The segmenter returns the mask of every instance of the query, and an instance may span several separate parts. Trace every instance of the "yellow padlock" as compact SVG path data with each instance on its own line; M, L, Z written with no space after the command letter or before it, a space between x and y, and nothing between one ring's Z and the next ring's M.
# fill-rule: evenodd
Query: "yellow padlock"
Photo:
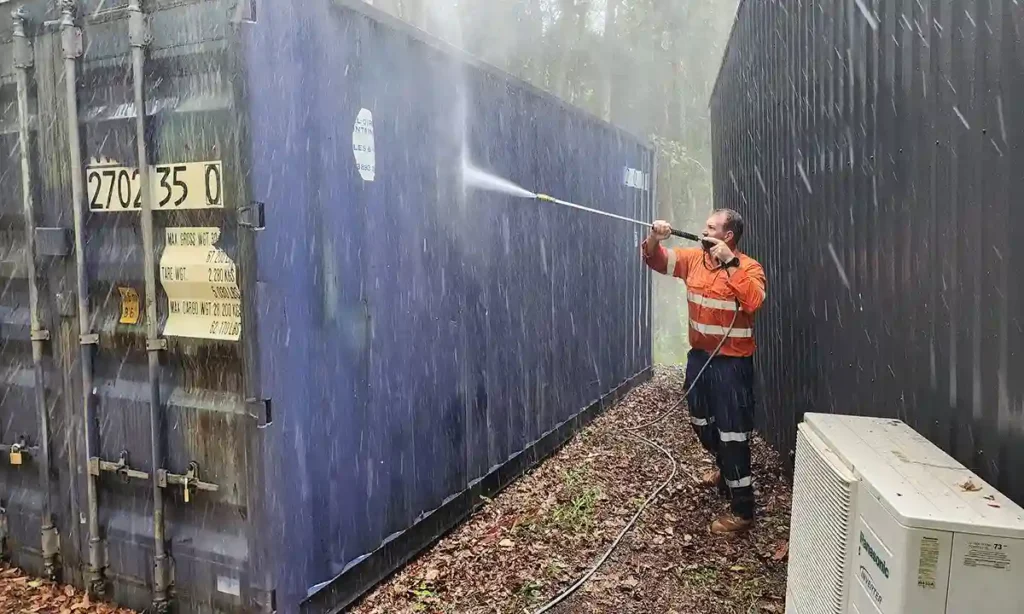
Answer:
M23 461L22 454L21 452L13 449L10 453L10 464L15 466L22 465Z
M187 481L186 482L184 489L184 502L186 503L190 503L190 494Z

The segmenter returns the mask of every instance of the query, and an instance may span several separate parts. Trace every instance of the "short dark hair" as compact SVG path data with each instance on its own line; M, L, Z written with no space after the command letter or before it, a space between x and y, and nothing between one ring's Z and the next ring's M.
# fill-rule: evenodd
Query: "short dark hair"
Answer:
M737 245L739 243L744 231L744 221L741 215L735 210L727 208L721 208L714 211L714 214L725 214L724 230L733 232L734 236L734 241Z

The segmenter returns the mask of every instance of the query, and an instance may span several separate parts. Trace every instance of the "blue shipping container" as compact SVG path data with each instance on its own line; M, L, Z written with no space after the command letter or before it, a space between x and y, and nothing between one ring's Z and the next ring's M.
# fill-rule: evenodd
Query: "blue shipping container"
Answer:
M527 187L638 219L652 218L653 153L645 143L354 1L15 0L13 20L0 23L0 367L0 545L5 556L34 573L58 577L135 608L172 605L180 612L318 612L339 610L468 514L479 502L554 450L595 414L651 372L650 276L637 257L641 228L465 184L464 161Z

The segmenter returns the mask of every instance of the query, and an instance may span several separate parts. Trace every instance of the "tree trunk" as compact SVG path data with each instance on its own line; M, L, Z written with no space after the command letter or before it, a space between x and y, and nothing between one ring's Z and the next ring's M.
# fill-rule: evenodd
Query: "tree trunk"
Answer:
M560 14L557 28L555 28L556 36L555 45L558 50L557 58L551 72L551 79L550 90L561 99L566 99L569 91L568 83L569 69L574 45L572 39L575 29L573 22L576 14L574 0L560 0Z
M612 104L614 85L618 56L616 52L619 47L616 16L622 0L607 0L604 21L602 52L600 55L602 79L599 90L600 94L599 105L601 117L606 121L612 122L613 118Z

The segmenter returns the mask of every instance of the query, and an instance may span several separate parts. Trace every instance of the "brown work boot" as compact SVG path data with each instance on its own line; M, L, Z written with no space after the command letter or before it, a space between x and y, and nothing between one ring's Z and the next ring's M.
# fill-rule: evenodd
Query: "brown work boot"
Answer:
M730 513L722 516L714 521L711 525L711 533L718 535L728 535L741 533L750 529L753 523L753 519L745 519Z
M709 488L714 487L720 483L721 479L721 474L720 470L716 468L706 472L701 476L700 485Z

